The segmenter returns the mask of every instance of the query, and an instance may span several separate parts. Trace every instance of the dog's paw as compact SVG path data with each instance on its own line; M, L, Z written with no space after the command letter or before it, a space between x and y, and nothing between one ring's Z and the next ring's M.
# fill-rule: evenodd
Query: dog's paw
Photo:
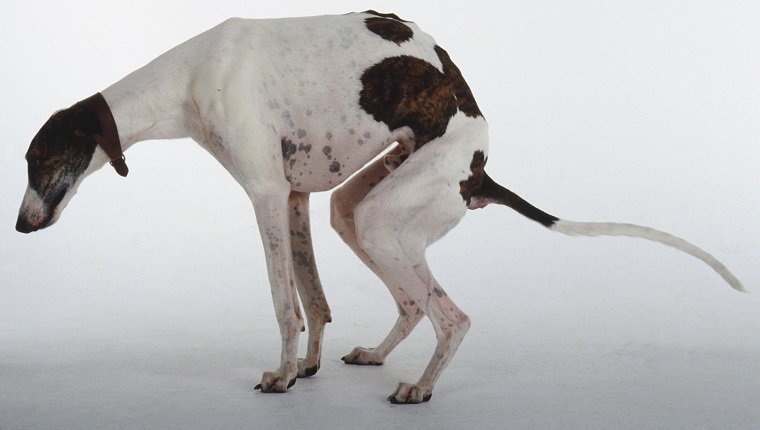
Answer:
M297 377L300 378L310 377L316 374L320 367L319 360L315 365L312 360L302 359L298 359L298 368Z
M360 365L373 365L377 366L382 365L384 361L384 357L380 357L374 350L360 347L356 347L352 352L341 358L342 361L347 364Z
M393 404L417 404L429 401L432 396L432 389L427 389L420 387L414 384L405 383L401 382L395 392L386 399Z
M255 390L259 390L265 393L284 393L295 384L296 380L295 375L291 377L284 377L278 372L264 372L260 383L254 387Z

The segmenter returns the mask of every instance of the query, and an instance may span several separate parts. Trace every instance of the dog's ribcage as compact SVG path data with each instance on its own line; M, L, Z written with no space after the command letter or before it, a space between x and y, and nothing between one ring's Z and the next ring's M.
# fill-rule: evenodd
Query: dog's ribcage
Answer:
M205 51L205 58L198 58L199 76L218 80L219 85L197 85L195 99L201 118L202 128L197 139L224 164L224 157L215 141L226 132L215 128L234 121L221 112L222 98L236 97L253 116L249 121L256 122L267 136L267 143L276 142L282 154L285 174L295 190L307 192L327 190L335 187L397 140L413 140L415 122L421 122L426 128L430 118L418 120L415 116L442 115L431 121L446 124L453 113L429 111L438 107L412 101L401 107L409 112L395 123L361 105L360 94L393 100L404 95L393 93L405 90L379 81L371 90L380 94L367 94L367 71L373 69L388 76L392 85L396 75L415 80L408 87L422 86L421 92L430 93L438 82L423 74L443 76L443 66L433 39L412 23L377 17L378 22L409 29L413 36L401 41L392 37L392 30L368 31L367 14L278 20L230 20L186 43L195 45L193 52ZM415 70L398 70L410 64L414 66L426 65L415 77Z

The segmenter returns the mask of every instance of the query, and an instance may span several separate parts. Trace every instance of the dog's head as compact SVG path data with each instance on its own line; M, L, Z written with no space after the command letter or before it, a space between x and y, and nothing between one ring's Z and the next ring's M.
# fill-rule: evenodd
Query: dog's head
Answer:
M62 210L73 196L84 177L96 170L106 163L110 157L106 154L113 145L105 142L115 140L123 170L116 169L122 176L126 176L126 170L113 119L103 98L99 94L67 109L56 112L42 127L33 139L26 154L26 159L28 166L28 186L19 213L16 230L23 233L33 232L53 224L59 217ZM95 151L100 144L102 151Z

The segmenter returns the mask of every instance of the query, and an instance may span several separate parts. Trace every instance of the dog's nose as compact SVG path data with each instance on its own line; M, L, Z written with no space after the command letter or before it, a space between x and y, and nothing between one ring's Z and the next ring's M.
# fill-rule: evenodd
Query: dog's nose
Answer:
M30 223L22 214L18 218L16 225L16 230L21 233L30 233L38 229Z

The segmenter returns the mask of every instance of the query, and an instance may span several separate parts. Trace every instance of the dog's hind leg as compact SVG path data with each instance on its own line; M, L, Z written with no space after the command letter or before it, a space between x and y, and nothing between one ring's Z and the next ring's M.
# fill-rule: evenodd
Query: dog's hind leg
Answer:
M292 191L289 198L290 224L290 240L293 259L293 266L297 288L306 316L308 331L307 352L305 358L298 361L298 377L306 377L314 375L320 367L321 348L325 324L331 321L331 313L324 294L316 266L310 231L309 210L309 194Z
M436 349L425 371L416 383L400 383L397 390L387 399L393 403L418 403L429 400L436 382L454 355L470 325L470 318L456 306L434 278L425 259L426 248L453 228L465 214L466 208L460 183L467 180L474 151L486 151L487 139L485 122L466 119L459 124L450 124L445 135L429 143L413 154L368 194L359 204L354 212L358 244L368 255L383 275L389 278L388 286L394 295L404 293L420 305L432 324L437 338Z
M358 173L339 189L332 194L331 201L331 223L333 227L343 240L355 253L389 288L397 305L399 315L395 324L384 340L375 348L358 347L342 358L345 363L361 365L381 365L389 353L404 339L408 336L424 315L421 306L402 289L392 283L391 279L380 272L379 268L365 251L358 245L354 214L356 207L374 187L389 174L386 164L383 159L378 159Z

